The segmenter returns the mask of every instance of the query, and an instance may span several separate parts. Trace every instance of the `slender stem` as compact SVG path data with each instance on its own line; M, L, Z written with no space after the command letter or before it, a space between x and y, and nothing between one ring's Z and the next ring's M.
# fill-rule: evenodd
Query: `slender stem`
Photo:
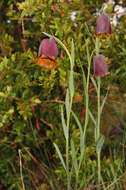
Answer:
M67 123L68 137L66 140L66 161L67 175L67 190L70 190L71 189L70 178L70 173L69 158L69 136L70 138L69 133L70 121L72 106L73 98L74 94L70 92L71 89L69 89L70 105L67 119ZM73 61L71 57L70 55L69 57L69 51L68 54L70 61L70 71L72 74L73 76Z
M68 138L66 140L66 161L67 175L67 190L70 190L70 175L69 160L69 132L70 118L72 105L73 97L71 97L70 102L70 108L67 120L67 126L68 134Z
M66 140L66 161L67 175L67 190L71 189L70 188L70 182L69 169L69 122L70 118L70 114L69 112L69 117L67 119L67 126L68 134L68 138Z
M100 92L101 80L99 76L97 79L97 86L98 84L97 93L97 107L98 105L97 110L97 115L98 113L97 118L97 141L99 139L100 135L100 127L101 113L101 107L100 96Z
M93 53L93 51L91 55L89 54L88 43L87 41L86 51L87 51L88 68L87 78L86 83L85 98L85 103L86 107L85 105L86 109L85 118L84 130L83 137L83 142L85 146L86 137L86 133L89 119L89 88L90 76L91 66L91 62Z
M100 129L101 113L101 106L100 97L101 91L100 93L101 89L100 91L101 87L101 80L99 76L97 79L97 123L96 127L95 136L96 146L98 146L98 143L100 142L98 142L100 138ZM97 156L98 172L98 182L100 188L101 176L101 148L96 147L98 148L96 148ZM96 54L97 55L99 54L100 46L99 38L96 38L96 42L95 46Z
M66 142L66 161L67 175L67 190L70 190L70 181L69 168L69 138Z
M97 115L98 113L97 118L97 126L96 131L97 129L96 134L96 143L98 143L100 136L100 127L101 113L101 108L100 95L100 91L101 81L100 77L98 77L97 82L98 87L97 90L97 107L98 105L97 110ZM99 148L97 151L97 155L98 169L98 181L99 185L101 181L101 158L100 160L101 155L101 151Z
M86 107L85 120L84 128L83 137L83 143L85 146L85 142L86 138L85 140L86 136L87 127L88 123L89 115L88 109L89 105L89 93L88 95L89 81L90 69L90 65L89 63L88 74L87 80L86 93L86 103L85 101Z
M99 54L100 46L100 42L98 37L96 37L96 41L95 46L96 55Z
M83 142L83 146L81 151L81 155L80 158L78 171L79 171L83 160L84 160L85 156L84 157L85 150L86 134L88 124L89 116L89 110L88 112L89 104L89 92L88 94L89 86L90 75L91 63L91 58L89 54L88 43L87 42L86 48L87 54L88 64L88 68L87 78L86 80L86 76L84 80L85 80L84 82L86 86L86 88L84 85L85 91L85 107L86 111L85 116L84 128L82 138Z
M87 51L88 65L88 72L86 84L86 89L85 93L86 101L86 113L85 118L84 133L84 145L85 143L85 139L87 126L88 122L89 114L88 110L89 104L89 92L88 94L89 86L90 73L91 65L91 59L89 53L88 47L87 46Z
M97 154L98 168L98 184L100 188L101 176L101 151L98 151Z

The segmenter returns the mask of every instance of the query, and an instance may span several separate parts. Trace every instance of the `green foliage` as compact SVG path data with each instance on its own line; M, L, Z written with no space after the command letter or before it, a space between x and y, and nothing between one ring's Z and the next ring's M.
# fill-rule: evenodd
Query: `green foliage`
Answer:
M95 46L95 31L96 9L100 9L103 1L97 0L74 0L70 2L63 0L56 1L50 0L22 0L0 0L0 14L1 12L0 22L0 118L0 183L4 184L8 189L17 190L22 188L20 169L19 148L22 152L23 178L26 189L49 189L48 185L52 190L60 188L65 189L67 183L70 178L73 189L77 187L82 188L96 184L97 179L96 164L96 156L94 138L94 128L96 112L96 95L94 91L90 93L90 84L95 85L94 78L89 77L89 73L92 76L92 56ZM106 91L106 87L109 84L117 86L119 90L115 92L114 97L110 95L110 99L116 100L116 103L107 102L111 107L107 106L106 99L103 99L104 105L102 119L103 127L103 131L107 130L116 125L121 121L125 127L125 106L123 106L126 96L120 93L120 89L125 93L126 72L125 59L125 46L126 40L125 29L126 27L125 16L122 16L117 27L113 27L113 34L110 39L101 39L101 46L100 53L103 53L109 58L111 75L101 81L102 88L100 93L104 98ZM122 188L123 175L125 164L124 153L125 155L125 138L120 141L121 145L106 136L105 139L101 137L98 143L98 148L103 144L102 175L108 187ZM36 64L38 59L37 54L40 41L49 34L57 37L59 51L58 64L58 69L48 71ZM61 166L53 145L54 144L63 166L67 173L67 179L66 174ZM82 99L79 103L73 99L76 94L82 95ZM88 116L85 123L85 113L82 112L88 107ZM74 21L70 18L74 10L76 14ZM71 177L69 171L69 167L75 175ZM109 157L104 150L104 146L109 152ZM104 122L108 117L109 123ZM73 38L74 43L70 44ZM116 118L112 116L116 113ZM65 147L65 143L70 146ZM76 181L78 186L74 186ZM113 187L110 185L114 181ZM85 131L82 130L85 126Z

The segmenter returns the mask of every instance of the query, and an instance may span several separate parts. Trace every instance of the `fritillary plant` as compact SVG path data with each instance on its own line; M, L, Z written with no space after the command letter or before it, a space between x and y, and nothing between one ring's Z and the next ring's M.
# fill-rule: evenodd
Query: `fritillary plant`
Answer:
M126 50L125 45L126 43L125 0L120 1L108 0L101 1L97 0L87 0L83 1L71 0L64 0L46 1L40 0L8 1L0 0L0 6L1 18L0 28L0 122L0 189L23 190L94 190L121 190L126 189L126 132L126 92L125 88L126 82L126 69L125 58Z
M106 95L102 103L100 98L101 92L100 93L101 85L101 77L106 77L104 76L108 75L108 66L106 63L105 58L104 56L99 54L100 50L100 45L99 34L102 38L102 36L107 35L107 36L111 34L112 32L111 26L109 18L106 14L102 14L97 18L96 25L96 44L95 42L96 47L95 49L96 55L94 56L93 63L94 75L96 78L96 83L95 83L97 95L97 117L95 129L95 133L96 151L97 155L98 173L98 182L99 186L101 182L102 181L101 170L101 151L104 141L104 136L100 133L101 125L101 116L102 112L105 102L107 94Z
M81 171L81 167L85 161L86 151L85 153L86 147L86 136L87 128L89 124L89 117L93 122L95 127L94 132L96 148L97 157L98 179L98 185L97 189L101 189L102 182L101 167L101 151L104 141L104 136L100 133L101 125L101 116L106 99L107 93L103 99L101 103L101 77L105 77L108 73L108 66L104 55L100 54L100 43L99 36L111 34L111 27L110 22L108 16L103 14L98 17L96 25L96 36L95 48L90 56L89 51L89 47L88 40L85 40L85 45L87 53L87 76L84 72L82 67L83 82L84 90L84 97L86 113L85 114L84 125L82 125L77 115L73 111L72 109L74 93L75 93L74 70L75 61L74 44L72 40L71 53L70 53L65 45L58 39L54 37L55 41L60 44L66 52L69 58L70 64L70 71L68 87L64 104L64 106L61 106L61 115L62 127L65 140L65 158L60 150L57 144L54 143L55 148L66 174L67 182L67 190L72 190L72 182L71 180L73 176L77 176L75 178L76 180L74 189L76 190L80 188L79 183L79 176ZM89 85L90 79L94 85L97 95L97 116L95 117L89 107L89 101L90 103L89 94ZM78 127L80 136L79 135L80 141L80 146L78 143L77 149L70 133L71 123L71 117L73 117ZM48 50L44 50L47 54L49 50L50 52L50 48L48 45ZM91 67L93 67L93 76L91 73ZM52 37L50 35L45 33L48 37ZM96 54L93 58L93 56L94 50ZM40 50L42 50L42 45L41 43ZM46 44L46 40L42 42ZM56 48L54 47L52 51ZM64 116L66 112L66 117Z

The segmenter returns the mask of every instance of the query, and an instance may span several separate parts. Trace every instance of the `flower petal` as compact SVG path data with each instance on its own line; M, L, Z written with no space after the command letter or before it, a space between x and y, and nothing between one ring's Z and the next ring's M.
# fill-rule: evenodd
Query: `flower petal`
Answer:
M93 61L93 65L94 75L97 77L103 77L107 75L108 73L108 66L105 61L105 57L103 55L99 54L99 55L94 56Z
M39 47L38 56L44 55L48 57L52 57L56 58L58 55L58 48L56 42L54 38L49 38L51 39L45 38L47 39L43 39L41 42Z
M96 35L100 35L104 34L108 35L106 34L112 34L112 30L110 20L108 16L109 15L103 14L102 14L97 18L96 25Z

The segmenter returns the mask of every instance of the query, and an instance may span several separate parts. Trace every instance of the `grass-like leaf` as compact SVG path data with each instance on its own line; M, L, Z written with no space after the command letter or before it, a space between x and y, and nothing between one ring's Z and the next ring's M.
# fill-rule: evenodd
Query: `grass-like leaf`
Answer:
M68 138L68 128L65 122L63 110L63 107L61 105L61 115L62 125L64 134L66 141Z
M66 171L67 171L65 163L62 155L60 151L58 146L54 143L53 143L59 157L63 166Z

